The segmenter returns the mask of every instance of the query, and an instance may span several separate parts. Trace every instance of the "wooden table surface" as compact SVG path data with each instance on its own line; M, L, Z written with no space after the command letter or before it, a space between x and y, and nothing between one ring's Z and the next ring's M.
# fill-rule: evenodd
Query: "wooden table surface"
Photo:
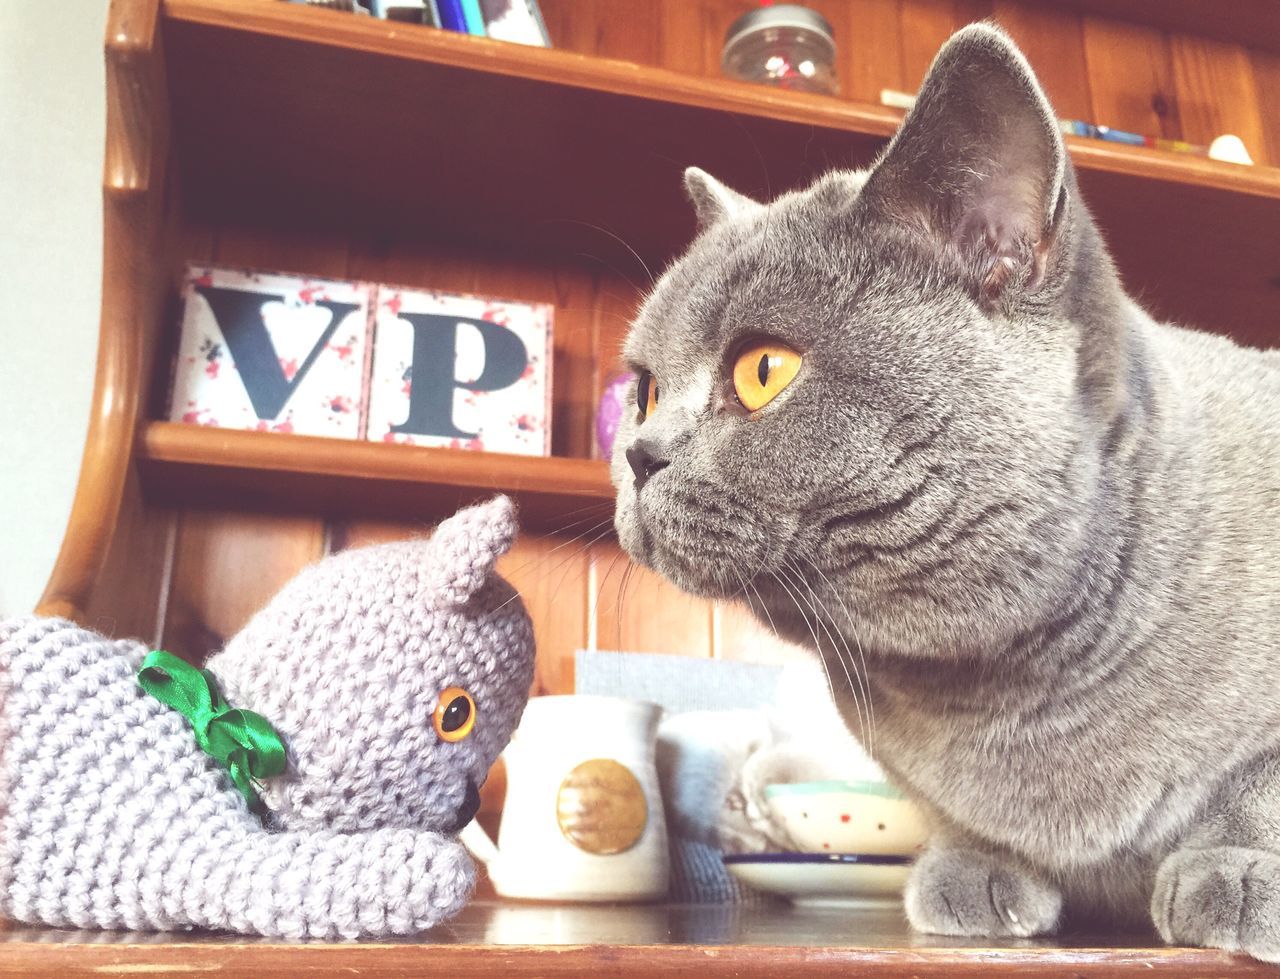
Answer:
M850 909L796 908L783 904L748 906L699 905L559 906L476 901L451 923L411 939L371 943L293 943L206 933L154 934L54 930L0 925L0 975L137 975L196 974L286 976L359 975L533 976L605 972L610 976L800 976L819 975L980 976L1161 974L1198 977L1280 975L1280 969L1217 951L1162 947L1153 935L1075 935L1051 941L1021 940L994 946L989 942L911 934L898 906Z

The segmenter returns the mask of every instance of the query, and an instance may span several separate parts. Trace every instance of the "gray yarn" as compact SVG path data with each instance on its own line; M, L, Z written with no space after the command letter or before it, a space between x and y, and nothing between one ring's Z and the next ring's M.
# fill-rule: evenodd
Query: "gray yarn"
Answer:
M198 747L187 719L141 690L134 675L148 648L141 643L108 639L60 619L21 618L0 623L0 905L0 915L23 922L82 928L171 929L194 926L292 938L372 937L421 931L456 913L471 895L475 865L451 835L470 784L478 787L519 721L532 680L534 647L528 614L510 586L491 570L516 534L513 506L500 498L445 520L430 540L389 544L338 554L303 571L209 663L230 704L267 716L287 746L288 770L261 787L269 828L252 812L223 769ZM431 719L439 693L452 685L468 690L476 704L476 728L465 740L446 744L436 733Z

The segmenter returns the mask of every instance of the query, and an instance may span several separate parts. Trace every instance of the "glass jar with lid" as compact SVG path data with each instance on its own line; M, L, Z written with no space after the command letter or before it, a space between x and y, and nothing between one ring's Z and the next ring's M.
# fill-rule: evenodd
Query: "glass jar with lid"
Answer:
M838 81L835 66L835 45L831 24L818 12L798 4L776 4L750 11L735 20L727 31L722 56L722 70L727 77L790 89L828 94L838 94Z

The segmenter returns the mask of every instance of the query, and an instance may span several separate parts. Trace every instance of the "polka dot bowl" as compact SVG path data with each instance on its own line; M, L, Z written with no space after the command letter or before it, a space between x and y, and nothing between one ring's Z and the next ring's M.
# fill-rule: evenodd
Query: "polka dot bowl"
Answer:
M765 795L774 819L787 830L800 852L890 855L912 856L924 845L929 833L920 811L893 787L883 781L830 781L774 784L766 787Z

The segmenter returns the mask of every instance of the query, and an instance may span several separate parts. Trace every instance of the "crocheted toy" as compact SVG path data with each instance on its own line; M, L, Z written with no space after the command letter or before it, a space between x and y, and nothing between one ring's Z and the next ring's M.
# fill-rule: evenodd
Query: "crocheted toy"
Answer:
M513 590L492 568L513 541L516 525L511 502L501 497L452 516L427 540L380 545L327 557L295 578L201 671L137 642L108 639L63 620L29 618L0 622L0 915L24 922L76 927L172 929L193 926L292 938L381 936L421 931L456 913L470 896L475 872L470 858L453 836L479 806L478 788L520 719L532 680L534 648L529 616Z

